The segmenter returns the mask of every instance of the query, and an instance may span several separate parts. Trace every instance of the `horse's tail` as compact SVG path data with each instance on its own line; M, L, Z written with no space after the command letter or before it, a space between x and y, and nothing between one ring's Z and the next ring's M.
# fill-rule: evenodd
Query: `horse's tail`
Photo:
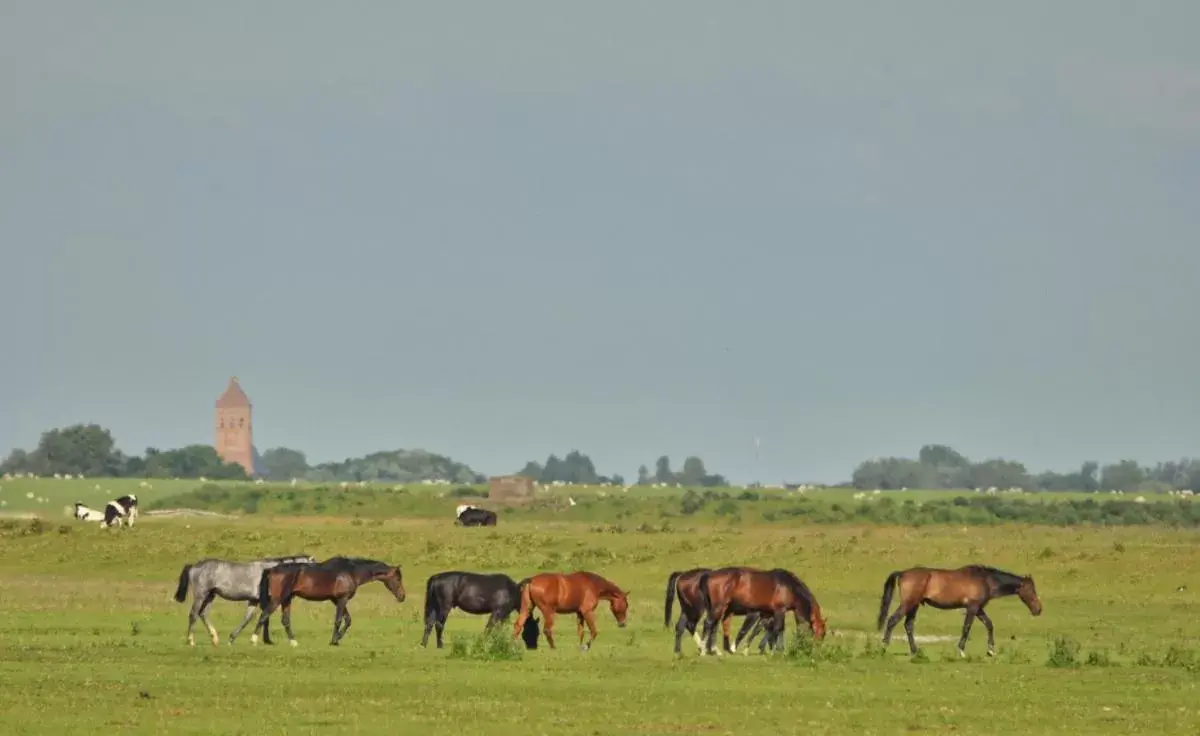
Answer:
M528 612L532 612L534 607L531 594L531 582L532 578L525 578L518 583L521 594L520 599L520 606L518 610L519 614Z
M259 605L262 610L268 610L270 603L270 578L271 568L263 570L260 579L258 589L258 599Z
M186 564L183 567L179 577L178 586L174 596L175 600L180 603L185 602L190 579L190 572L192 568L192 564Z
M881 630L884 625L890 607L897 582L902 575L902 571L893 571L887 578L884 583L877 623L877 630Z
M698 584L702 607L702 612L707 616L712 608L712 602L709 590L710 571L705 571L698 577Z
M670 573L666 586L666 595L665 602L664 627L669 628L671 623L672 609L676 594L676 589L677 581L682 574L681 570Z
M425 602L424 607L425 621L431 621L431 615L436 612L436 608L433 590L434 576L430 576L427 580L425 588Z

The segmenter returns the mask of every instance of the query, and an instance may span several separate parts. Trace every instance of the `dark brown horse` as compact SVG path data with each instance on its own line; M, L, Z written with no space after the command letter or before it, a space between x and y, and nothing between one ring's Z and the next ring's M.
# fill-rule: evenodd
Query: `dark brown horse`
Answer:
M553 633L555 614L575 613L577 617L577 628L582 651L588 651L597 637L595 611L601 600L607 600L619 627L625 628L628 608L628 593L610 581L594 573L583 571L568 573L540 573L520 582L521 599L519 616L515 623L513 636L514 640L520 636L527 620L535 607L542 612L544 634L551 648L555 648ZM585 622L590 633L590 639L583 643Z
M822 616L820 607L811 591L793 572L779 568L764 570L747 567L728 567L701 573L698 583L707 616L704 626L704 647L700 654L712 651L717 623L721 623L726 642L728 639L728 620L731 615L756 613L773 619L769 635L777 648L782 645L786 611L793 611L797 627L803 618L807 622L815 638L821 640L825 637L826 621Z
M670 627L674 600L678 598L680 606L680 616L675 626L676 630L674 652L680 655L682 638L685 631L691 634L699 650L703 653L703 640L698 628L705 613L704 605L698 584L702 573L712 571L708 568L694 568L689 570L672 572L668 578L666 587L664 627ZM729 638L728 621L724 622L724 651L735 652L748 633L751 639L747 643L751 643L763 626L764 620L757 612L749 612L731 648ZM760 649L764 648L771 637L765 637L760 645Z
M298 645L290 626L290 612L293 598L298 597L312 601L331 601L337 606L330 645L337 645L352 625L348 605L360 586L373 581L381 581L400 603L406 599L400 568L380 561L358 558L335 557L318 564L308 565L281 565L264 571L260 580L259 601L262 609L251 643L256 643L258 630L263 627L276 607L282 607L282 622L292 647Z
M965 647L973 620L978 617L984 624L988 632L987 654L992 657L995 652L993 623L983 609L994 598L1017 595L1034 616L1041 615L1042 608L1033 578L979 565L972 565L954 569L915 567L891 573L885 581L877 624L877 629L883 629L886 621L882 644L888 646L894 628L903 616L905 621L905 629L911 653L915 655L918 651L913 634L915 619L920 605L929 605L942 610L965 608L966 613L958 649L960 656L965 657ZM900 605L889 619L887 615L895 590L899 591Z

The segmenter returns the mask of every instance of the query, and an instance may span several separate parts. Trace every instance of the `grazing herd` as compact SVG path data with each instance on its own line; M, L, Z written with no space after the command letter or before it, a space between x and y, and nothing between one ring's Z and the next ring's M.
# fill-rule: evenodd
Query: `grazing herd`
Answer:
M243 620L228 637L231 645L258 611L251 641L270 644L270 616L278 609L290 644L297 645L291 626L291 606L295 599L330 602L336 607L330 644L338 646L352 625L349 603L362 585L378 581L401 603L407 600L400 567L372 559L338 556L318 562L313 556L301 554L239 562L208 558L182 567L174 600L184 602L190 589L193 595L186 633L189 645L195 645L193 630L197 619L205 625L214 646L220 637L206 615L216 597L247 604ZM557 616L575 614L580 649L587 652L597 639L596 610L606 601L618 627L626 627L630 593L595 572L539 573L518 581L506 575L455 570L436 573L426 580L422 648L436 630L436 647L443 648L443 633L450 612L456 608L473 615L486 615L485 633L518 613L511 638L521 638L528 649L537 648L541 613L541 633L552 650L556 645L554 633ZM825 639L827 623L814 593L790 570L737 566L674 571L667 578L663 626L670 628L673 605L678 600L680 615L675 624L674 653L680 654L683 634L692 635L701 655L722 653L714 647L717 627L721 626L724 652L734 653L763 633L759 649L781 649L789 611L798 627L804 622L816 640ZM884 582L877 622L885 647L902 618L911 652L917 653L913 625L922 604L943 610L966 609L958 650L963 657L973 620L979 619L987 629L987 655L995 655L994 625L984 609L992 599L1016 595L1035 617L1043 612L1033 578L985 566L971 565L955 569L916 567L891 573ZM131 494L110 501L101 513L76 502L75 519L100 522L103 527L135 524L138 500ZM455 523L461 526L496 526L496 513L464 503L456 508ZM734 615L746 617L735 639L730 642L730 620ZM894 613L887 615L894 597L900 600Z
M400 567L376 560L338 556L319 562L305 554L243 562L208 559L183 566L174 599L183 603L190 586L194 597L187 628L188 643L195 645L192 629L197 618L204 623L215 646L220 637L204 615L216 596L248 603L244 619L229 637L231 645L258 609L259 617L250 641L271 644L268 621L278 608L291 646L297 646L289 621L293 599L332 602L336 608L330 645L339 645L353 621L348 606L360 586L377 580L384 584L400 604L406 599ZM521 638L529 650L537 647L540 612L542 633L551 649L556 647L554 632L557 615L575 614L580 649L587 652L597 639L596 610L606 601L619 628L628 625L629 593L595 572L542 573L517 581L505 574L455 570L435 573L426 580L422 648L436 631L436 646L442 649L445 625L452 609L486 617L485 634L517 613L512 639ZM748 647L761 632L760 650L781 648L789 611L798 627L804 622L817 640L825 639L827 623L816 597L804 582L789 570L739 566L670 572L666 587L664 626L670 628L673 604L677 599L681 612L675 626L674 652L679 655L684 632L692 634L701 655L722 653L713 646L718 625L722 628L724 652L735 653L744 641ZM1033 579L985 566L969 566L953 570L918 567L892 573L885 581L878 620L885 647L897 622L903 617L910 648L917 651L912 628L921 604L941 609L967 609L958 650L963 657L972 621L978 617L988 630L988 656L995 654L993 624L983 609L993 599L1016 594L1036 617L1043 611ZM457 525L495 525L495 513L467 505L456 510ZM730 621L735 614L746 617L734 641L730 641ZM886 615L897 591L901 602L891 618Z

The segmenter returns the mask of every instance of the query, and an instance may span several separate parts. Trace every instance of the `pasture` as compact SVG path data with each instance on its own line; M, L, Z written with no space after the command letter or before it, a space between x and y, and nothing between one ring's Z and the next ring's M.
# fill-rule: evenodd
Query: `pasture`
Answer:
M250 732L263 733L369 732L574 734L781 733L1129 733L1194 733L1199 726L1200 622L1196 617L1200 540L1194 531L1161 527L897 526L833 524L715 524L696 518L692 527L658 528L504 517L497 528L455 528L450 510L437 519L246 515L232 520L142 518L135 529L105 530L64 519L0 521L0 706L9 733L60 733L113 728L172 733ZM381 584L369 584L350 604L356 623L339 648L327 646L334 607L300 600L292 608L298 648L225 644L244 607L218 599L210 614L222 644L184 643L188 604L171 599L181 566L206 556L243 558L303 552L322 558L338 554L369 556L402 565L408 600L398 604ZM519 579L539 570L595 570L630 591L629 629L619 630L605 605L598 613L599 637L590 653L578 651L572 617L560 619L558 650L515 651L480 639L484 618L451 613L444 650L420 648L425 578L433 572L456 569L505 572ZM792 642L786 654L701 657L686 638L681 660L672 656L673 633L663 626L664 587L670 571L725 563L788 567L810 584L825 612L832 634L824 643ZM963 661L954 651L963 613L922 609L916 627L923 654L911 660L901 632L886 652L879 651L874 627L883 580L894 569L917 564L956 565L974 561L1034 575L1046 612L1035 619L1013 597L993 602L987 609L996 625L998 657L985 658L985 631L976 624ZM277 643L285 640L276 615L271 626Z

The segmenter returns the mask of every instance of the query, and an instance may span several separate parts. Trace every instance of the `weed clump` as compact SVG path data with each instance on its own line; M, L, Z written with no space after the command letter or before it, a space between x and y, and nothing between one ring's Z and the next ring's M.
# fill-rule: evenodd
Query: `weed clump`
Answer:
M523 646L504 633L504 627L496 626L489 631L467 638L456 637L452 641L448 656L452 659L483 661L516 661L523 657Z
M1057 636L1051 644L1046 664L1048 667L1059 668L1073 668L1079 666L1080 643L1068 636Z

